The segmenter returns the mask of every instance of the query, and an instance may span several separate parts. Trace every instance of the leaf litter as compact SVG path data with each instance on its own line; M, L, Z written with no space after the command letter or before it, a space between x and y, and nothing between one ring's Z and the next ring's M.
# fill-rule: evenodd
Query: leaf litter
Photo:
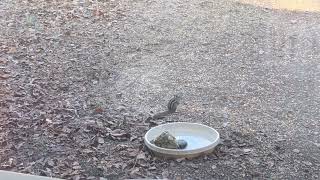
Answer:
M252 144L261 144L261 140L231 129L224 133L224 141L215 152L205 157L200 157L192 160L184 158L173 160L157 158L143 146L143 136L148 128L166 122L149 120L147 116L140 116L138 112L132 111L120 101L124 97L120 92L115 95L116 101L110 95L114 91L107 86L116 75L113 69L113 65L118 63L111 56L112 49L107 46L106 40L110 34L103 30L111 27L124 17L124 9L118 1L106 1L65 1L61 2L41 1L18 1L10 3L4 2L0 7L5 7L1 14L1 32L0 51L1 108L0 141L0 168L6 170L67 179L98 179L103 176L109 179L140 178L148 177L157 178L174 178L179 179L183 176L195 177L195 171L202 171L203 167L202 162L209 161L211 170L218 171L211 176L220 178L231 173L227 170L218 172L222 167L230 167L236 169L245 167L243 163L249 167L253 167L259 163L259 159L263 158L262 165L272 168L281 163L285 157L285 151L266 153L260 158ZM258 176L262 172L249 171L244 173L249 177ZM312 162L304 161L305 166L311 166ZM300 150L294 148L293 152L299 154ZM109 58L106 65L102 59Z

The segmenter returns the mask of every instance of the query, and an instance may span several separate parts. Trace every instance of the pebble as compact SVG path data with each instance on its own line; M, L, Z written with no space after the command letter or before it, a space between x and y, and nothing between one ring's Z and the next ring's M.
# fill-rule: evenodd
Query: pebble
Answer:
M286 139L280 138L275 141L280 142L286 141Z
M229 122L224 122L223 125L223 127L227 127L229 124Z
M118 99L122 97L122 93L117 93L116 95L116 99L117 97Z
M308 166L312 166L312 163L308 161L303 161L304 164Z
M184 140L180 140L182 139L178 140L177 141L177 142L179 149L183 149L186 148L187 144L188 143Z
M261 55L265 53L265 51L261 50L259 50L259 55Z
M154 170L158 169L154 166L150 167L149 166L148 170Z
M175 160L178 162L179 163L185 160L187 158L179 158Z
M300 153L300 150L296 149L293 149L293 152L298 153Z
M252 149L243 149L244 154L245 153L248 153L252 151Z
M296 24L297 22L297 20L291 20L290 23L292 24Z
M192 163L190 164L189 165L189 166L195 169L199 169L199 166L193 163Z
M103 144L104 143L104 139L102 137L98 137L98 142L99 144Z

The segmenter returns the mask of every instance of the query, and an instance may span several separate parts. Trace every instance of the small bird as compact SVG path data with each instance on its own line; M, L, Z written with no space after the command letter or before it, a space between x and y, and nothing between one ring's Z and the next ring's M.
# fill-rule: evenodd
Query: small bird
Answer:
M177 111L176 110L179 104L180 104L181 96L179 95L173 95L175 96L171 99L169 101L167 105L167 111L166 111L159 113L156 114L151 118L155 120L156 119L161 119L168 115L173 113Z

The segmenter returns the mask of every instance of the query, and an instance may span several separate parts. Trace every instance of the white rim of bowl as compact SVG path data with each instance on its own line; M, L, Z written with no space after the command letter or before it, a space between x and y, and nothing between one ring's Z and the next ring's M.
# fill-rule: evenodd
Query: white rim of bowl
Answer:
M157 126L154 127L148 130L144 137L145 145L146 143L147 147L154 151L165 154L174 155L181 155L194 154L198 153L205 152L212 149L218 144L219 144L220 139L220 135L218 132L218 131L211 127L203 124L197 123L178 122L173 122L175 123L168 123ZM209 145L205 146L201 148L190 150L169 149L165 148L159 147L151 143L147 138L148 134L155 128L160 128L158 127L165 126L169 125L172 124L190 124L197 125L205 127L209 129L217 134L217 136L216 140Z

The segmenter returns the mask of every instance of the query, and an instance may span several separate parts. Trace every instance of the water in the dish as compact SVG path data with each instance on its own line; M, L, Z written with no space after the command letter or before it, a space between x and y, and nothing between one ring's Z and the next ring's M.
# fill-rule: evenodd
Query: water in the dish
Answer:
M182 139L188 142L187 147L183 150L191 150L200 148L210 145L211 143L213 143L208 140L204 138L197 136L176 136L176 139Z

